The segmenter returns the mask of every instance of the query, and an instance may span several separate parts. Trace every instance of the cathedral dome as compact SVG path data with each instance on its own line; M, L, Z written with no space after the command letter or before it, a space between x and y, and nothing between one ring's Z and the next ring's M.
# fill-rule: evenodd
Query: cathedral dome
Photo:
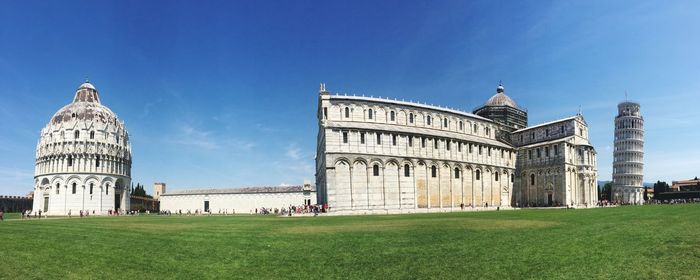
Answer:
M517 104L508 96L503 92L505 91L503 85L499 83L498 87L497 88L497 93L490 98L486 103L485 106L509 106L514 108L518 108Z

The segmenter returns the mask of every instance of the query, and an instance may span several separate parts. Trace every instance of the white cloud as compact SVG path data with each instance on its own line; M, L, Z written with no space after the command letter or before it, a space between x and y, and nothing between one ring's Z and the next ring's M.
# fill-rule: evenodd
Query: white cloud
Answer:
M301 159L302 156L301 155L300 150L294 143L287 148L286 155L290 158L294 160L298 160Z
M207 149L211 150L220 148L220 145L218 144L210 131L203 131L196 128L188 124L186 124L179 127L179 132L175 138L175 143L190 146L194 146L200 148Z

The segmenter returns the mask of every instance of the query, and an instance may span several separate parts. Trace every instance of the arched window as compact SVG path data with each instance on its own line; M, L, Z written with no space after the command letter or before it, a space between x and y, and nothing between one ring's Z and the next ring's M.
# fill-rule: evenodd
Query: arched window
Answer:
M536 175L532 174L531 173L530 180L531 185L533 185L534 187L535 183L535 176Z
M89 190L91 196L93 193L93 188L94 184L92 183L90 183L90 189Z
M79 139L80 131L78 130L77 129L74 133L75 138L76 140Z
M345 118L349 118L350 114L350 111L348 107L346 107L345 110Z
M90 139L94 139L95 133L96 132L92 131L90 133Z
M105 190L106 188L106 195L109 195L109 184L107 184Z
M116 135L116 143L119 143L120 139L119 135Z
M373 167L373 176L379 176L379 165L375 164Z
M510 182L514 182L514 174L511 174L510 180L512 181Z
M410 177L410 166L407 164L405 164L404 167L404 176L406 177Z
M455 176L455 179L459 179L460 177L460 172L459 168L455 168L454 172Z
M461 121L459 121L459 129L460 131L463 130L463 122Z
M368 111L368 117L369 119L373 119L373 111L374 110L370 109Z
M96 167L100 167L100 157L98 154L96 157L95 164L96 162Z
M395 121L395 113L396 112L392 111L390 113L390 119L391 121Z
M67 159L67 164L70 168L73 164L73 160L72 155L69 155Z
M426 121L427 119L427 125L431 125L431 116L427 116Z
M72 186L72 194L76 194L76 183L73 183Z
M481 174L480 170L476 170L475 174L475 178L476 180L480 180Z
M473 126L473 133L478 133L478 126L479 125L475 124Z
M413 123L414 121L414 117L413 113L410 113L409 116L409 123Z
M444 119L443 120L443 125L446 129L448 126L448 119L446 118Z
M60 183L57 183L56 186L56 194L60 194Z
M431 177L435 178L437 175L437 171L436 166L432 166L431 169Z
M496 172L494 174L494 179L495 181L499 181L499 174L500 173Z

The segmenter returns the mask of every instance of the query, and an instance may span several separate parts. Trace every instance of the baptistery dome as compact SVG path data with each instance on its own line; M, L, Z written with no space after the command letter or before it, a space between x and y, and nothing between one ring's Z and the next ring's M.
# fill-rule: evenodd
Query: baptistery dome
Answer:
M128 133L123 122L118 119L115 113L101 103L97 89L87 80L77 89L72 102L56 112L46 126L42 129L36 152L34 213L40 211L49 215L76 215L81 211L93 214L104 214L120 210L129 210L129 192L131 164L131 150Z

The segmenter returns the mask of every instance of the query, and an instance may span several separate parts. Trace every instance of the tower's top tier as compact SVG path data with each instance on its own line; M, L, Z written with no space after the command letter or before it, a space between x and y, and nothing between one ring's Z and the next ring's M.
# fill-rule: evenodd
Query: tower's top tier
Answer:
M618 104L618 117L625 116L632 116L641 117L640 110L640 104L635 102L627 101Z

